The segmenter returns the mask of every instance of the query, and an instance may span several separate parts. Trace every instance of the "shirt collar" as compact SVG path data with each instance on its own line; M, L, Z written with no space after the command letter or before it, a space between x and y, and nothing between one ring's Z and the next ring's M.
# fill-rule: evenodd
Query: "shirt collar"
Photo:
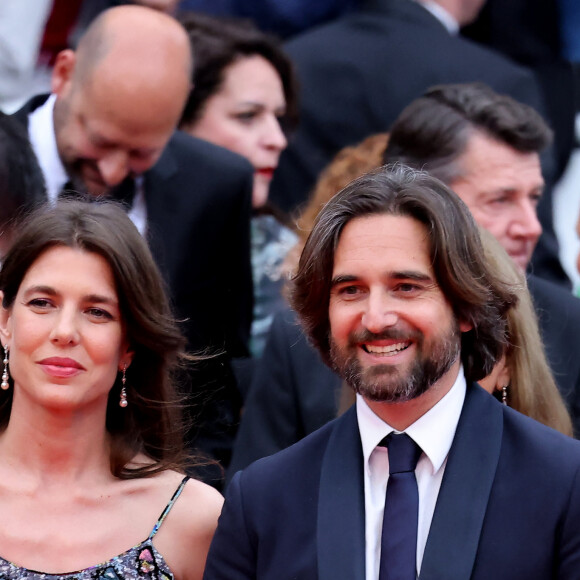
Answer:
M451 447L465 398L466 384L462 366L461 365L457 377L450 391L426 413L404 431L421 447L421 448L430 461L434 474L442 467ZM356 408L365 464L367 467L371 454L383 438L395 430L376 415L361 396L357 394Z
M452 35L457 35L459 32L459 24L455 18L444 8L440 4L433 0L414 0L420 4L434 16L448 31Z
M60 158L56 141L53 118L54 105L56 100L56 95L52 94L45 103L33 111L28 117L28 130L30 142L36 156L44 177L49 202L54 202L65 184L68 180L68 176Z

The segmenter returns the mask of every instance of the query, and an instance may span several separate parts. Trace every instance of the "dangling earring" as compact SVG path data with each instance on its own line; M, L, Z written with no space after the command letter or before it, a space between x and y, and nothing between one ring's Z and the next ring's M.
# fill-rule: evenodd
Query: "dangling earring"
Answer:
M507 406L508 405L507 401L508 387L510 385L504 385L502 388L502 401L501 399L502 404L506 405Z
M4 346L4 356L3 363L4 365L2 377L2 381L0 384L0 388L3 390L8 390L10 386L9 383L9 372L8 368L9 364L9 357L8 359L9 350L8 346Z
M122 371L122 376L121 380L122 384L122 388L120 394L120 399L119 403L120 407L124 408L127 407L128 403L126 389L125 384L126 386L126 373L127 365L125 364Z

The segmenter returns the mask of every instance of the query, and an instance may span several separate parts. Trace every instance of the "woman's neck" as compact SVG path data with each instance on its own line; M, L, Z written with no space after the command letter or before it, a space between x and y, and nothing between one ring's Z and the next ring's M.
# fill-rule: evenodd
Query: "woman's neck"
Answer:
M39 485L45 485L48 477L52 485L66 485L92 478L98 477L99 472L106 480L111 478L109 456L110 444L108 435L105 428L106 410L77 410L69 412L50 410L37 405L21 404L18 397L14 398L9 424L0 436L0 457L4 465L8 468L26 473L31 479L31 485L35 479Z

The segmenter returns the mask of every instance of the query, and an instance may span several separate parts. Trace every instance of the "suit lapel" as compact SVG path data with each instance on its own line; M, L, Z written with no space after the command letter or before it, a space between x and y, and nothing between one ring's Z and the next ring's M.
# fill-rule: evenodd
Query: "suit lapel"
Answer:
M466 398L452 446L450 451L429 534L421 568L420 580L465 580L471 577L488 502L500 455L503 425L502 411L492 397L477 386L472 385L467 388Z
M365 522L363 456L354 405L342 418L338 420L331 436L323 459L319 492L318 525L317 531L319 580L365 580Z
M50 96L49 94L41 94L33 97L28 101L17 111L12 114L12 117L26 127L28 127L28 115L38 108L46 102Z

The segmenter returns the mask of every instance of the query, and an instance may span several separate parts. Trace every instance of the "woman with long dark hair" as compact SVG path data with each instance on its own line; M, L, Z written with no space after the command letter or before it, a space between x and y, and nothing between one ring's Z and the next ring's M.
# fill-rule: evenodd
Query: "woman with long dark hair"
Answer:
M145 242L121 208L112 203L70 202L37 211L21 226L0 272L2 303L0 311L0 337L4 351L0 403L0 541L0 577L58 579L201 578L207 552L221 506L221 497L214 489L184 476L187 461L182 446L179 407L172 376L183 355L184 341L172 317L160 275Z

